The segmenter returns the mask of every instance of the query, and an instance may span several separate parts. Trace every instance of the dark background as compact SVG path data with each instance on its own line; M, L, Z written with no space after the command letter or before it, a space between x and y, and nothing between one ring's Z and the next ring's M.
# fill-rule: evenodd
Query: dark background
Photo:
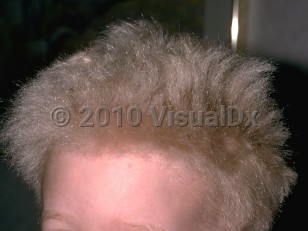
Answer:
M34 77L37 72L47 66L58 57L64 57L81 48L88 45L110 22L121 19L149 19L153 17L165 26L170 32L190 32L194 34L223 42L228 45L230 38L227 26L231 23L232 7L232 1L228 0L211 1L197 0L150 0L146 1L138 0L83 0L79 1L69 0L0 0L0 113L2 114L9 105L9 101L16 92L21 84ZM247 41L247 52L270 59L278 67L273 82L276 90L273 95L284 110L287 124L292 132L292 136L288 144L295 154L286 161L299 173L298 183L294 188L293 193L286 200L281 212L276 217L273 230L300 230L304 226L304 215L301 211L305 211L304 204L304 165L307 160L304 154L307 149L304 145L304 128L307 122L306 116L303 110L306 105L304 100L305 90L304 82L308 77L307 67L298 59L286 59L255 49L248 49L259 47ZM4 161L0 161L0 231L33 231L38 230L38 213L35 207L33 194L9 168ZM270 27L274 30L277 22L273 20L274 25ZM307 49L308 45L304 44L303 49ZM258 36L263 32L257 31ZM289 57L287 53L284 57Z

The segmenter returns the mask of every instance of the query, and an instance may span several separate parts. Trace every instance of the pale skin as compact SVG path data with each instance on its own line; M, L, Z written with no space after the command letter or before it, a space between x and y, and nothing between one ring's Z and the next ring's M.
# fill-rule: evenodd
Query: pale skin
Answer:
M141 157L135 154L126 153L123 155L113 156L112 153L99 155L85 154L81 152L64 152L52 154L48 161L44 178L42 194L43 210L41 221L42 231L169 231L178 231L197 230L199 213L197 209L202 200L202 193L198 194L200 190L200 182L199 177L186 167L182 161L176 161L166 162L164 158L154 155L150 158Z

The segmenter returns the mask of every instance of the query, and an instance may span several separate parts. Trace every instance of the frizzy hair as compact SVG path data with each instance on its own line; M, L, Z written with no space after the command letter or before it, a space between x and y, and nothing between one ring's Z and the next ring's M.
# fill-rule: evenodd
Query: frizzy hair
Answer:
M284 159L289 152L284 146L289 133L282 121L281 112L270 97L271 85L270 80L274 69L269 63L253 58L239 56L222 47L216 47L191 35L168 35L157 22L141 21L122 22L111 25L91 46L68 57L57 61L49 67L38 73L37 77L22 87L14 99L12 107L5 116L5 121L1 135L1 141L11 164L23 178L35 191L39 199L45 165L49 155L56 146L66 146L82 145L90 140L106 145L110 142L123 141L129 136L131 140L135 137L139 143L149 141L162 147L173 146L182 150L189 150L187 155L197 155L208 163L206 167L212 178L220 200L215 212L216 220L215 224L204 226L216 230L269 230L274 215L296 179L296 173L286 166ZM235 127L221 126L186 127L170 126L155 127L150 121L150 114L145 114L142 126L134 128L125 125L121 128L111 125L103 129L99 127L85 128L78 126L81 118L79 111L82 106L96 107L104 105L109 108L136 106L146 112L149 106L171 106L176 111L219 111L222 105L235 106L242 111L257 112L257 126L246 126L242 124ZM71 121L66 127L56 127L51 120L51 112L60 105L71 112Z

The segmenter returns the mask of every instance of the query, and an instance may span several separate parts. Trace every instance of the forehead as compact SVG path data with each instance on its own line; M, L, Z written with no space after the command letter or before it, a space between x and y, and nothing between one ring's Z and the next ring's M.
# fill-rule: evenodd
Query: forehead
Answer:
M169 161L158 155L140 155L125 153L121 155L112 155L108 153L100 155L86 155L76 152L68 153L53 153L48 162L43 187L43 205L44 211L59 211L70 215L72 223L83 225L88 224L107 227L115 224L147 224L159 227L168 227L168 230L178 230L179 219L186 224L194 217L198 215L198 204L201 200L196 192L201 191L201 182L199 177L189 169L183 161ZM119 223L114 221L123 221Z

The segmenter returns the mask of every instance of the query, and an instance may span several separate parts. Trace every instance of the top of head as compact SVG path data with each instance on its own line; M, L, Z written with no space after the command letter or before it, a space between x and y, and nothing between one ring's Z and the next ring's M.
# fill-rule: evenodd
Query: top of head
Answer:
M88 48L62 60L57 61L52 65L39 73L36 78L23 87L16 97L2 133L2 141L6 142L7 151L14 166L39 195L44 167L48 154L58 148L78 148L90 143L103 147L134 147L138 146L158 147L164 150L177 149L193 156L201 157L216 167L218 184L226 184L226 194L229 186L234 189L243 183L250 194L256 193L256 205L262 209L262 201L271 201L272 208L276 208L288 190L296 174L285 166L283 158L285 152L282 148L288 135L288 131L281 122L281 115L273 100L269 98L270 78L273 67L267 63L253 58L245 58L220 47L215 47L190 35L169 35L155 22L138 21L131 23L123 22L109 26L107 31ZM249 126L244 122L234 126L223 126L221 119L211 124L204 123L200 126L192 126L189 119L186 125L181 124L183 117L176 112L185 112L187 118L192 110L196 118L199 111L210 112L210 120L222 117L222 107L233 106L241 112L257 112L257 126ZM57 127L50 117L59 106L70 112L70 122L65 126ZM110 114L110 124L100 128L96 116L106 116L106 108ZM86 127L80 126L90 109L93 113L92 118L85 123L94 123L94 127ZM157 126L161 116L166 108L166 114L161 126ZM142 116L142 122L136 126L138 110ZM120 111L122 109L122 126L117 125ZM173 118L178 121L173 124L167 123ZM63 112L57 115L62 120ZM232 196L239 197L239 191ZM133 116L129 122L129 113ZM216 112L218 117L212 115Z

